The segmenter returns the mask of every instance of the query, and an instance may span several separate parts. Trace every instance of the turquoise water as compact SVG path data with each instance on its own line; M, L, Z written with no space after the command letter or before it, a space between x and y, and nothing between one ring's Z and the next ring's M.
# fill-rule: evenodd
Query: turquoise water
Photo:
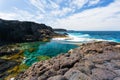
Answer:
M24 52L25 60L22 62L28 65L29 66L33 64L34 62L38 62L40 60L38 58L42 56L49 57L50 57L50 58L58 55L59 54L68 52L69 50L74 48L79 47L77 45L65 43L62 43L58 41L52 41L48 42L39 42L29 43L23 44L24 48L26 48L26 50ZM35 49L35 50L31 52L30 49Z

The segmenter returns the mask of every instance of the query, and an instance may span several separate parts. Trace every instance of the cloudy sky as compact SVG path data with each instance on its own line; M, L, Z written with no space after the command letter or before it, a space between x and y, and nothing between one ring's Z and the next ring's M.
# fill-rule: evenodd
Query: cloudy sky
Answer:
M71 30L120 30L120 0L0 0L0 18L8 20L12 20L29 21L34 21L40 23L44 23L54 28L63 28Z

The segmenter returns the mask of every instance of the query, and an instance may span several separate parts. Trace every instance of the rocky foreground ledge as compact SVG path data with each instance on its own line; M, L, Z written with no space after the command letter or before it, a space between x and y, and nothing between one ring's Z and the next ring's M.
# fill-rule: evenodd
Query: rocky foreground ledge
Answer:
M58 56L53 58L49 60L39 62L34 64L27 70L23 73L19 74L16 78L16 80L120 80L120 43L108 42L95 42L91 43L88 43L81 45L82 46L73 50L70 50L68 53L59 55Z

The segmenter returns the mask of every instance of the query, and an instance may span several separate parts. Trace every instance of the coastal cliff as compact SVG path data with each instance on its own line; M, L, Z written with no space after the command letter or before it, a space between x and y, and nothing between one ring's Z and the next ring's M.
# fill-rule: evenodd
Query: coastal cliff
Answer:
M16 80L120 80L120 43L110 42L91 42L93 43L89 43L83 44L79 47L75 49L71 50L67 53L65 54L61 54L56 57L52 57L54 58L48 60L35 63L27 70L24 72L20 74L16 77Z
M53 29L51 27L44 24L39 24L34 22L22 21L8 20L4 20L0 19L0 42L1 46L2 44L11 43L22 42L26 42L41 41L47 41L53 37L54 36L62 36L59 34L55 33Z

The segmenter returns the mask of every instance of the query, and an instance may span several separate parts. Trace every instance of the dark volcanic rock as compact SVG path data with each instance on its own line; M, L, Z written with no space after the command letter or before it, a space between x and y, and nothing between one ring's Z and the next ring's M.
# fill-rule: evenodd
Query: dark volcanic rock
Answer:
M4 80L3 79L7 76L10 74L6 71L9 70L14 67L18 64L17 62L8 60L0 59L0 79Z
M22 22L18 21L12 21L4 20L0 19L0 43L2 44L7 43L20 42L35 41L43 41L47 39L50 39L54 33L53 29L51 27L47 26L44 24L40 24L32 22L22 21L24 22L20 21Z
M71 50L67 53L66 54L62 54L49 60L39 62L34 64L27 70L22 74L18 75L16 78L16 80L119 80L120 78L120 45L119 43L109 42L95 42L91 43L88 43L81 45L82 46L73 50Z
M15 54L19 52L19 50L15 50L3 51L0 50L0 57L3 56L7 55L11 55Z

